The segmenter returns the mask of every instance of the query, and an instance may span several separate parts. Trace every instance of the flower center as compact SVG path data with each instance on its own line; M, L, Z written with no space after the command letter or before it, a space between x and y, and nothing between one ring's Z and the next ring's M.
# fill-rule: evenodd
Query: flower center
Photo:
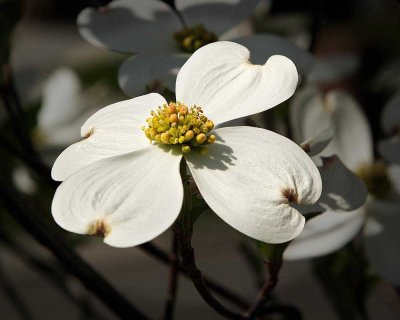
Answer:
M392 184L389 178L386 166L383 162L377 162L373 164L365 164L361 166L357 169L357 175L363 180L366 185L369 192L373 196L378 199L382 199L386 197L392 189Z
M194 53L198 49L203 46L210 43L215 42L218 40L217 36L213 33L209 31L201 24L196 26L183 28L181 31L174 32L173 36L177 44L177 47L184 52L189 53Z
M147 138L159 144L179 145L183 153L189 153L193 148L202 147L201 152L208 152L204 147L208 144L214 143L216 139L215 135L209 133L214 127L214 123L205 116L201 108L194 106L190 108L179 102L166 104L156 110L151 112L151 117L146 119L147 126L141 127Z

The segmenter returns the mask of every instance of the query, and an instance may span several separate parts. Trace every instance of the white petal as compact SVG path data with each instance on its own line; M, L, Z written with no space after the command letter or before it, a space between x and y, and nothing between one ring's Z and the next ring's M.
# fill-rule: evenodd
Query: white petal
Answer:
M327 209L341 211L352 211L360 207L366 202L368 191L364 183L360 178L345 167L338 157L334 156L327 158L323 158L323 167L319 168L321 175L323 187L321 198L317 202L322 208Z
M321 153L327 146L331 141L334 135L333 128L329 127L328 127L315 135L315 136L307 140L301 144L302 149L305 150L310 157L313 157Z
M70 175L84 167L104 158L126 153L144 148L149 145L149 141L144 134L140 127L146 124L145 120L150 116L150 111L155 109L166 102L164 98L158 94L152 94L147 95L113 104L100 110L87 120L81 129L81 137L90 136L85 139L72 145L62 152L54 164L52 170L52 179L60 181L64 180Z
M333 130L333 124L329 114L325 111L324 106L323 98L319 92L315 87L309 86L296 92L289 109L290 122L294 139L296 141L300 143L310 139L314 139L317 135L326 130Z
M206 156L193 152L185 156L195 181L203 197L212 210L227 223L244 234L261 241L272 243L281 243L291 240L301 232L304 226L304 217L288 203L288 199L284 195L284 191L292 191L297 194L299 203L313 203L317 201L320 195L322 186L320 176L316 167L309 157L294 143L288 139L273 132L258 128L248 127L228 127L214 130L217 136L217 142L208 147L209 152Z
M38 185L34 179L32 177L30 172L26 167L22 166L17 166L12 172L12 180L16 188L20 191L24 193L29 195L33 195L38 189Z
M181 156L172 154L166 149L151 145L144 149L127 154L105 159L83 169L73 175L60 185L55 194L52 205L52 213L55 220L61 227L69 231L82 234L87 234L92 224L103 221L110 231L103 240L108 244L117 247L130 247L146 242L156 237L170 227L177 217L181 208L183 197L183 189L179 171Z
M259 0L195 0L197 1L189 0L177 0L175 1L177 9L181 11L186 23L190 26L194 26L202 24L206 27L206 29L214 33L219 36L237 25L252 14Z
M80 131L82 126L89 117L99 110L97 109L93 109L84 113L75 119L74 119L69 122L50 129L45 132L44 141L44 145L51 148L56 147L60 147L64 148L69 145L73 143L78 142L81 138Z
M356 170L360 164L370 163L373 159L373 154L372 135L368 120L357 102L348 94L342 91L332 91L326 95L327 106L332 118L334 124L335 132L334 138L326 150L326 154L322 153L322 155L328 155L330 147L332 153L335 152L349 169Z
M275 55L282 55L287 57L293 61L299 71L300 74L308 74L311 70L316 59L307 51L303 50L283 37L264 33L266 34L257 34L241 38L232 39L235 42L241 44L248 48L251 53L251 59L253 63L259 64L263 64L268 57Z
M146 86L150 88L167 87L170 91L174 91L176 78L179 70L189 57L189 55L183 54L159 54L150 55L140 54L125 61L120 68L118 78L120 87L128 95L133 97L142 94L146 91Z
M389 139L383 140L379 142L378 147L379 152L387 161L395 163L400 164L400 136L396 135Z
M182 29L181 25L178 18L173 12L170 7L161 1L151 0L118 0L112 2L101 11L91 8L86 8L79 14L77 22L81 36L94 45L122 52L131 53L158 51L164 52L168 51L171 52L175 51L175 43L173 37L173 32Z
M201 106L206 116L217 124L237 118L253 114L269 109L286 100L293 94L297 84L298 77L296 68L290 60L282 56L273 56L269 58L265 65L254 65L249 62L250 53L244 46L231 42L216 42L203 47L196 51L189 59L181 69L177 77L176 90L177 100L190 106L194 105Z
M391 98L384 108L381 120L382 120L382 126L383 128L387 134L392 134L394 130L399 130L400 128L400 93L399 93L392 98Z
M46 132L55 128L72 120L82 112L82 107L80 99L81 87L80 81L76 73L71 69L65 68L61 68L54 71L47 80L43 88L43 103L38 115L38 126L42 131Z
M345 213L332 211L328 211L312 219L307 222L303 231L295 240L290 243L284 254L284 260L293 260L311 258L329 254L341 248L352 239L360 230L366 217L366 208L364 206L354 211Z
M400 263L400 249L399 245L400 241L400 235L399 231L400 225L400 202L371 201L370 208L374 219L378 222L382 228L381 232L365 237L365 242L366 254L371 264L377 273L392 284L400 285L400 271L399 267Z

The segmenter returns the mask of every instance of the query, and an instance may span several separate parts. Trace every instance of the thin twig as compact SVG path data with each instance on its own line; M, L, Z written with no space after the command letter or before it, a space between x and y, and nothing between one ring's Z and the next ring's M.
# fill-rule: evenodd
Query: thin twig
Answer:
M201 271L197 268L195 260L194 250L191 245L191 235L185 235L183 231L177 225L174 229L178 240L178 246L180 255L182 260L181 261L182 266L186 272L204 301L218 313L230 319L239 320L243 320L248 318L238 313L232 311L228 309L224 306L217 300L216 300L207 287L202 276Z
M121 295L98 273L75 252L61 237L48 228L39 214L28 205L18 193L9 186L5 186L0 180L0 201L12 216L19 222L22 227L38 241L55 255L63 266L72 274L78 278L88 290L94 294L118 316L122 319L149 319L144 314L131 304Z
M258 316L265 304L270 298L271 293L277 284L278 280L278 276L280 269L282 265L282 259L273 263L268 261L266 263L268 270L268 275L266 280L263 286L260 290L252 306L246 313L247 317L250 319L254 319Z
M175 234L173 234L172 245L170 259L170 267L169 280L168 293L166 301L164 317L165 320L173 320L174 308L176 303L176 299L178 286L179 272L178 249L178 243Z
M15 289L13 285L10 281L9 279L4 273L2 265L0 263L0 285L9 301L14 307L14 308L19 315L20 318L24 320L30 320L34 319L26 304L23 299Z
M244 299L232 291L215 282L214 280L210 279L203 275L203 280L208 288L221 297L239 307L245 309L249 307L249 303ZM160 261L166 264L170 264L171 262L170 258L167 253L160 249L150 242L138 246L148 254L156 258ZM178 265L178 270L183 273L186 277L190 277L188 275L181 265Z
M22 246L18 243L9 239L0 233L0 241L17 255L21 259L29 266L44 277L50 280L60 291L64 296L77 305L85 312L87 313L87 306L82 304L85 302L76 297L67 286L63 268L61 268L58 264L56 265L47 264L44 260L36 258L35 256L31 254L29 250ZM95 319L102 319L101 315L96 313L94 309L89 310L90 314L94 315Z
M7 151L25 164L39 177L46 183L55 189L59 184L57 181L52 180L50 170L47 165L42 162L39 158L28 155L27 156L22 152L11 142L1 135L0 136L0 147L3 147Z
M13 79L11 68L9 64L5 63L2 67L3 77L2 76L3 81L0 85L0 91L3 102L10 119L12 123L15 135L18 137L22 145L27 152L32 154L36 154L30 135L28 127L26 121L23 109L20 103Z

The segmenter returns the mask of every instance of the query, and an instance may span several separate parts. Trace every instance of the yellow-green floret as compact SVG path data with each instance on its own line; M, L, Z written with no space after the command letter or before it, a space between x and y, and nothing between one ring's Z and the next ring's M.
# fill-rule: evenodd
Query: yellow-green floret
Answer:
M214 123L205 116L201 108L196 106L189 108L185 105L179 102L171 102L158 107L157 111L151 111L151 117L146 119L147 125L142 128L147 138L151 141L159 144L178 145L183 153L189 153L193 148L202 147L215 142L216 136L210 133L214 127Z
M217 36L213 33L209 31L202 25L198 25L193 27L187 27L181 30L174 33L173 35L179 49L187 53L192 53L201 47L207 44L214 42L218 40Z
M375 198L380 199L384 198L388 196L392 189L392 184L389 178L386 166L383 162L377 162L372 164L366 164L359 167L357 171L357 175L364 181L370 194L374 196Z

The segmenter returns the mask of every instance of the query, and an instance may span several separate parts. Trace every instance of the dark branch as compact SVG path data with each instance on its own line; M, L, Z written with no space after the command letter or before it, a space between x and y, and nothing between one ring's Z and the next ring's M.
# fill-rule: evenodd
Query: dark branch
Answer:
M63 266L66 269L80 280L85 287L95 295L117 315L122 319L149 319L132 305L122 296L98 273L75 252L59 235L57 235L50 229L46 225L39 214L34 209L33 211L22 197L17 195L17 191L13 190L9 185L4 185L3 181L0 181L0 201L8 211L19 224L40 243L54 254Z

